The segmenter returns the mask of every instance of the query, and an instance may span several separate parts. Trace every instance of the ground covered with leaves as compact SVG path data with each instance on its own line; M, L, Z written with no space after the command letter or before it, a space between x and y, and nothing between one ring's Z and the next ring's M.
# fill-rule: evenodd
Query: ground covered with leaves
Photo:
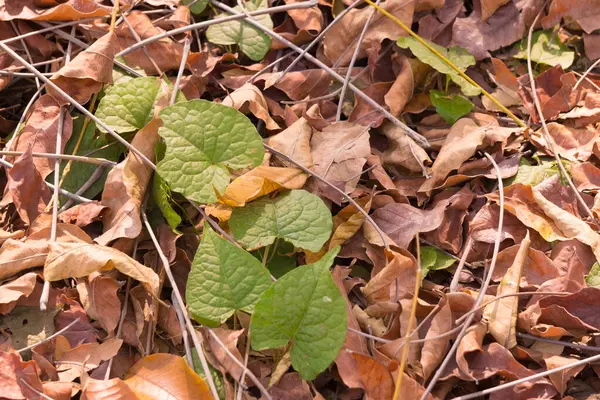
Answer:
M600 391L600 147L600 76L593 72L600 59L600 0L247 0L0 0L0 187L0 397L10 399L275 399L279 400L594 399Z

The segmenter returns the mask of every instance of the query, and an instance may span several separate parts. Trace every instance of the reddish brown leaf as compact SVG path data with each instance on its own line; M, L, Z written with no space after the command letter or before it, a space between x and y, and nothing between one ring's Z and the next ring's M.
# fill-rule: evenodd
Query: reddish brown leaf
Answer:
M9 399L38 399L40 398L38 393L43 391L39 376L39 369L34 361L30 361L24 362L18 353L12 353L0 352L0 382L2 382L2 396Z
M54 21L75 20L93 17L99 17L109 15L111 11L111 7L101 5L92 0L70 0L60 3L52 2L53 7L47 8L39 7L39 0L5 0L3 6L0 10L0 20L5 21L16 19L22 19L46 21Z
M16 305L17 301L24 296L29 296L34 290L37 278L37 273L27 273L8 283L3 284L0 288L0 315L9 313Z
M358 370L359 375L366 393L367 399L392 399L395 385L392 376L387 368L373 358L357 353L353 353L352 356L357 362Z

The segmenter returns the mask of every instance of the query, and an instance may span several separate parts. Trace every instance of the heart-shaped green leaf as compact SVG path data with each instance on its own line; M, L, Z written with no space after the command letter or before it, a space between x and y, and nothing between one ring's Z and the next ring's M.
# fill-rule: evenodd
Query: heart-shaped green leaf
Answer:
M208 4L208 0L182 0L180 4L187 5L192 4L189 8L192 14L201 14L205 9Z
M204 203L211 203L216 201L215 189L222 193L230 180L228 168L235 169L257 166L263 160L264 150L261 138L253 125L248 118L234 108L203 100L192 100L167 107L158 114L164 124L159 130L159 135L164 138L167 145L165 156L157 165L157 171L169 184L172 190L179 192L193 200Z
M434 90L429 90L431 103L436 107L436 110L448 123L453 124L461 117L469 113L473 109L473 104L466 98L460 95L449 96L440 91Z
M236 20L210 26L207 30L206 35L208 40L214 44L225 45L238 45L241 51L254 61L259 61L263 59L266 54L270 49L271 43L271 38L260 30L242 21ZM251 1L244 4L246 11L254 11L261 8L268 8L268 4L266 0L257 0L256 3ZM270 29L273 29L273 23L269 15L267 14L254 17L260 24ZM239 12L244 11L238 6L233 8Z
M397 39L398 46L402 48L409 48L416 57L421 61L429 65L441 73L445 74L460 87L463 93L468 96L474 96L480 94L480 89L471 84L461 76L441 59L426 47L414 38L410 37L401 37ZM470 66L476 63L475 58L465 49L459 46L452 46L447 49L434 43L428 42L431 46L448 59L456 66L464 72Z
M232 232L236 240L248 249L252 250L272 244L278 238L285 240L297 247L317 252L329 238L332 228L332 219L330 211L319 197L303 190L291 190L280 195L274 199L265 196L241 208L234 208L229 223Z
M205 224L203 237L194 258L188 280L186 292L186 299L188 308L193 316L198 322L215 325L225 322L237 309L251 313L259 297L272 283L268 270L252 255L217 235Z
M428 246L421 247L421 259L422 279L424 279L429 272L448 268L455 263L455 259L454 259L436 248Z
M159 78L155 77L142 77L128 80L124 82L112 86L107 89L104 97L100 101L95 116L97 117L117 133L131 132L142 128L152 119L154 103L159 93L161 82Z
M322 259L315 263L299 267L286 274L263 293L255 307L251 322L251 343L255 351L286 346L290 342L292 343L290 353L292 364L304 379L312 380L335 360L346 337L347 321L346 303L330 274L329 269L340 248L336 247L324 255Z

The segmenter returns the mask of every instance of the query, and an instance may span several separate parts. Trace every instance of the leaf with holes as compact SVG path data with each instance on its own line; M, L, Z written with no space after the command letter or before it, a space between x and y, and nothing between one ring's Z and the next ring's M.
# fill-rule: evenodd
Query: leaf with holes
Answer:
M283 276L261 295L251 320L251 344L256 351L286 346L291 341L290 355L293 367L299 372L303 379L312 380L335 360L346 338L347 320L346 303L334 281L329 270L339 250L337 246L317 262L297 268Z
M237 310L252 312L255 304L259 297L272 283L268 270L251 254L222 238L214 232L205 224L203 237L194 258L188 280L186 292L186 299L189 311L198 322L215 326L224 322Z
M260 30L244 22L236 20L210 26L207 30L206 35L208 40L212 43L222 45L238 45L241 51L254 61L260 61L270 49L271 45L271 38ZM260 9L268 8L268 4L266 0L247 1L244 5L246 11L254 11ZM254 17L260 24L270 29L273 29L273 23L269 15L266 14ZM243 11L239 5L233 8L238 12Z
M416 57L421 61L429 65L439 72L445 74L460 87L463 93L468 96L475 96L480 94L480 89L471 84L450 67L444 61L413 37L400 37L397 41L398 46L402 48L409 48ZM459 46L452 46L447 49L434 43L428 42L431 46L448 59L463 72L470 66L475 65L475 58L465 49Z
M253 125L247 117L233 108L203 100L192 100L185 102L181 102L163 109L158 115L164 124L159 130L159 135L164 138L167 146L165 157L157 165L157 171L173 190L181 193L190 199L203 203L213 203L217 199L215 190L223 194L230 179L228 168L235 169L258 166L263 159L264 151L261 138Z
M265 196L241 208L235 208L232 212L229 224L235 239L248 249L252 250L272 244L278 237L300 248L317 252L329 238L332 228L332 220L331 213L320 198L304 190L291 190L280 195L274 199Z

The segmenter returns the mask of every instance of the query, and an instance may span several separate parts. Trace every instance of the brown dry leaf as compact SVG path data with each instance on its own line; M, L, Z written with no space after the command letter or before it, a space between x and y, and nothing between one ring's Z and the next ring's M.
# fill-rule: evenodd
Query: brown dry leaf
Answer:
M565 73L560 65L556 65L535 77L536 90L544 119L549 120L556 119L560 113L569 111L577 104L579 91L574 91L573 88L579 78L572 72ZM527 73L518 79L520 86L518 92L522 99L524 105L527 109L532 118L533 122L539 123L540 119L531 94L530 78ZM580 91L583 85L579 87Z
M348 118L348 121L365 126L369 126L376 128L380 126L385 119L384 114L369 104L361 97L355 96L354 101L354 106ZM385 105L385 95L392 89L392 82L378 82L373 84L372 84L362 90L364 94L368 96L377 103L381 105Z
M320 9L317 7L312 7L307 9L296 9L287 11L288 15L293 21L296 27L301 31L303 30L317 35L322 30L323 24L323 16ZM294 4L299 2L302 0L285 0L285 4Z
M594 61L600 58L600 34L584 34L583 37L585 53L588 59Z
M576 187L579 191L589 190L592 191L596 191L600 190L600 169L593 164L589 162L585 162L583 163L575 163L571 164L571 168L570 172L574 183Z
M506 4L512 0L480 0L481 13L481 17L484 22L492 15L501 7Z
M384 268L370 279L371 280L360 290L371 304L376 302L387 301L394 298L402 299L411 294L414 289L414 281L416 277L416 262L413 256L407 251L403 249L392 250L384 249L386 264ZM397 289L395 283L397 280L401 283Z
M261 91L254 85L250 83L246 83L245 85L228 94L223 100L222 104L232 107L244 113L250 112L258 118L264 121L268 130L276 130L280 128L276 121L272 119L269 113L267 103Z
M82 104L87 103L93 94L99 92L104 85L112 83L112 77L114 57L118 49L118 42L115 33L108 33L96 41L89 47L80 53L71 61L63 67L51 77L51 81L61 88L78 102ZM62 100L62 105L68 104L65 98L63 100L61 95L51 88L49 88L49 92L56 98Z
M153 25L152 20L145 14L140 11L136 10L129 13L126 17L128 24L124 23L117 26L115 30L121 50L135 44L138 40L130 31L128 25L135 31L141 40L147 39L165 32L164 30ZM152 42L145 46L146 51L162 72L178 68L180 64L183 50L183 44L177 43L168 37ZM146 54L142 49L138 49L124 56L125 61L130 65L142 67L147 74L158 74L153 64Z
M13 167L8 170L6 192L11 196L5 196L3 200L6 201L7 197L12 199L19 215L24 222L29 225L41 214L45 211L46 206L51 198L52 194L46 185L43 178L34 165L31 145L27 150L15 161Z
M10 399L36 399L40 398L38 393L43 391L41 382L39 378L39 371L38 367L34 361L23 361L18 353L9 353L1 351L0 354L0 382L2 382L2 397Z
M598 15L596 11L600 3L596 0L553 0L548 9L548 15L542 18L542 26L546 29L553 27L561 22L563 18L567 23L576 22L586 33L590 33L597 29L600 29L598 22Z
M403 129L390 122L385 122L380 129L383 134L388 138L389 148L383 152L383 162L388 165L393 165L405 168L410 171L422 173L422 169L421 165L431 165L431 160L426 151L416 144L413 139L407 136Z
M543 252L530 247L528 253L523 269L520 281L520 287L525 290L534 290L548 280L556 278L560 276L561 272L552 260L546 256ZM496 266L493 273L492 280L496 282L502 280L513 263L521 246L515 245L501 251L498 255Z
M370 7L360 9L353 9L338 23L330 29L323 39L324 53L331 63L336 63L340 66L348 66L356 46L356 42L372 12ZM407 36L407 32L392 20L381 13L376 12L361 44L358 58L370 57L376 57L380 50L382 41L386 39L396 40L399 36ZM413 1L404 2L387 0L379 6L410 26L412 22L415 5Z
M152 293L157 295L159 287L159 277L152 269L141 264L117 249L99 245L84 243L66 243L56 242L49 245L50 250L44 266L44 279L51 281L61 280L68 278L83 277L100 270L109 270L115 268L124 274L148 285Z
M259 166L243 175L242 175L229 184L223 194L218 196L219 202L231 207L243 207L248 202L260 197L281 189L301 189L309 176L301 170L296 168L285 168L265 166Z
M89 317L99 322L102 327L109 335L113 333L119 323L121 311L121 303L117 294L121 286L114 278L103 276L96 276L89 282L85 280L77 284L77 288L80 300Z
M56 361L56 368L60 381L64 382L68 382L72 381L80 376L83 370L89 371L98 367L102 361L108 360L114 357L118 352L123 342L121 339L111 338L100 344L95 342L83 344L67 351L60 356ZM85 362L85 368L82 366Z
M54 6L50 8L39 7L39 0L5 0L0 8L0 21L7 21L15 19L20 19L44 21L56 21L73 20L110 15L112 7L102 5L93 0L69 0L60 4L53 3Z
M14 140L10 150L26 152L30 146L33 152L52 153L56 152L56 139L58 128L60 109L59 105L52 95L44 95L36 100L21 132ZM34 157L33 163L44 180L54 169L55 165L55 161L51 159L43 157ZM65 113L62 134L62 140L63 148L71 136L72 130L72 119L69 113ZM14 163L15 157L7 157L8 161Z
M323 131L315 131L310 142L314 164L313 171L330 182L341 187L347 194L355 189L368 156L370 155L369 132L368 128L348 122L336 122L327 127ZM324 193L322 194L334 201L339 201L339 195L334 196Z
M399 203L391 203L381 208L376 209L372 216L373 220L394 243L402 248L407 248L417 233L431 231L439 227L443 221L444 217L444 212L449 202L447 199L436 204L434 208L425 210L413 207L409 204ZM364 224L363 229L365 237L370 243L382 246L383 244L380 236L370 224Z
M362 226L365 220L364 214L359 211L354 205L350 204L338 212L333 218L333 232L327 248L330 250L339 245L343 244L358 232ZM362 207L365 212L369 213L371 208L372 198L370 195L357 200L357 203Z
M488 323L488 331L494 338L499 343L508 349L511 349L517 345L516 334L516 326L518 310L518 297L513 296L503 298L485 307L484 312L484 317ZM522 242L511 266L507 271L502 280L497 290L496 296L519 293L519 285L528 254L531 241L528 234Z
M21 297L30 295L33 291L36 285L37 277L36 273L31 272L23 275L12 281L4 284L0 288L0 315L9 313L15 307L17 302Z
M320 69L308 69L310 70L288 72L282 77L280 81L274 84L277 79L282 75L278 73L266 74L261 75L257 80L265 79L265 90L272 86L282 91L292 100L298 101L308 97L315 98L326 94L333 78L327 72ZM227 86L226 82L222 83Z
M578 375L585 367L585 365L580 365L549 375L549 378L559 392L562 397L567 389L567 387L569 380ZM548 369L552 369L565 366L573 363L579 361L577 358L569 358L556 355L544 358L544 361Z
M313 133L313 129L305 118L302 117L297 120L285 130L267 139L267 143L276 150L286 155L301 165L309 169L313 167L313 158L310 147L310 141ZM285 161L281 161L288 166L292 166L292 164Z
M457 18L452 28L452 43L464 47L479 61L490 56L489 52L509 45L524 37L530 25L543 4L543 0L513 0L497 10L492 16L483 21L481 7L476 7L472 13L466 18Z
M212 336L208 336L208 343L213 354L221 365L232 377L238 381L240 381L243 370L239 365L233 362L226 353L222 346L215 341ZM236 330L228 330L220 328L214 328L213 331L229 351L236 356L240 362L243 362L243 358L237 347L237 343L240 336L244 333L244 329Z
M391 114L397 117L401 115L404 108L413 96L415 83L415 77L414 77L411 64L406 56L397 57L398 62L400 65L401 69L391 87L384 97L385 103L389 108Z
M59 214L58 219L62 223L75 225L81 228L87 226L93 222L101 219L101 214L108 208L95 200L91 202L76 205Z
M282 400L314 400L318 397L313 398L309 383L303 380L297 372L291 372L285 374L276 385L270 388L269 391L273 399Z
M108 380L101 380L90 378L87 374L83 374L81 379L82 383L82 391L81 400L141 400L121 378L115 378Z
M376 360L370 357L357 353L352 353L352 357L356 360L358 368L358 374L365 390L367 399L376 400L391 399L393 396L395 385L391 374L387 368Z
M104 219L104 233L95 239L99 244L105 245L116 239L123 238L135 238L142 232L142 224L140 214L140 208L153 171L147 164L134 153L130 152L125 160L121 162L109 172L102 195L102 204L108 207L109 211ZM161 121L157 117L137 132L131 144L154 163L155 155L154 147L159 140L158 131Z
M377 318L369 316L365 311L361 309L358 305L354 305L352 310L354 317L358 322L362 329L372 333L374 336L381 337L387 332L387 328L384 322L381 318Z
M555 145L555 150L559 153L561 157L573 161L586 161L593 155L593 148L600 138L598 131L591 125L581 129L573 128L553 122L547 125L549 133ZM550 156L554 155L544 137L541 129L531 135L531 142L540 149Z
M449 303L444 296L440 301L438 305L440 309L431 321L431 325L427 332L425 339L428 340L422 345L420 362L423 369L423 378L426 382L432 374L439 366L445 356L448 349L451 337L443 337L433 340L426 339L438 336L450 331L453 326L453 319L452 310Z

